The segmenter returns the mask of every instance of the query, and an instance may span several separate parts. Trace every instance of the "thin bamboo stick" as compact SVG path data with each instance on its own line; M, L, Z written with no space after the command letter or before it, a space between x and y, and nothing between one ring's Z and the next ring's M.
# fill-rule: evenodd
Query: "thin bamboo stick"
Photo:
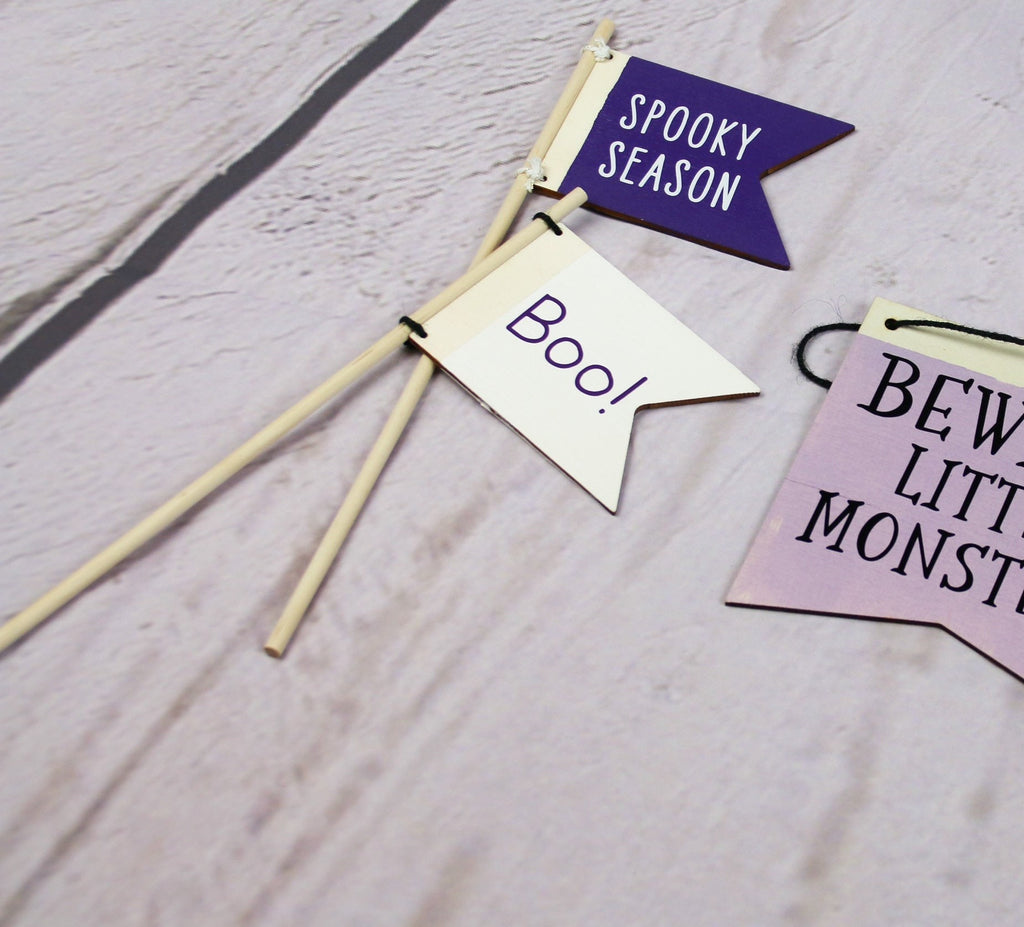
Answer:
M423 394L435 369L432 359L424 353L417 363L412 375L356 478L266 642L263 649L270 656L281 657L363 508L392 451L400 438ZM527 228L534 228L541 234L548 228L542 220L536 220ZM553 209L548 213L557 220L560 210ZM569 196L582 195L580 189Z
M563 91L530 152L529 158L544 158L595 65L594 54L583 53ZM474 258L474 264L496 249L507 233L531 188L531 184L526 177L517 174L496 216L484 238ZM608 42L616 28L610 19L604 19L598 25L591 40L591 45L601 41Z
M407 339L409 329L401 323L242 445L33 603L0 626L0 653L16 642L183 515L339 393L396 349ZM543 222L533 222L414 313L410 318L422 324L547 230ZM560 200L549 212L556 221L560 221L587 198L583 190L577 190Z
M264 646L266 654L280 659L366 502L389 457L419 402L436 366L425 354L415 368L399 400L298 584ZM543 159L596 63L594 56L584 52L528 156ZM471 269L496 249L507 234L530 190L527 178L517 174L470 265ZM590 44L611 39L615 24L607 18L597 26Z
M288 601L264 648L268 655L281 657L355 522L380 474L433 373L434 366L428 355L421 355L407 384L344 501L331 523L308 566Z

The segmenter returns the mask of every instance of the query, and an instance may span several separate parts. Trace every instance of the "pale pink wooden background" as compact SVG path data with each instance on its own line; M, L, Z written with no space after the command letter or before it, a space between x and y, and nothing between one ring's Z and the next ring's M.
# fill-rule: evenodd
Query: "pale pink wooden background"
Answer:
M299 146L202 224L154 275L133 288L0 403L0 618L16 612L461 272L598 18L613 16L622 49L856 123L855 135L770 178L766 186L794 267L787 274L588 214L572 227L762 386L760 399L644 412L638 419L619 516L608 513L445 379L437 379L285 662L270 661L259 648L411 368L403 354L0 660L0 924L647 925L1016 925L1022 905L1024 685L939 630L725 608L721 599L822 397L790 364L791 345L813 324L860 317L877 294L970 324L1020 332L1024 206L1020 176L1024 16L1017 2L766 2L504 3L455 0L340 102ZM8 353L130 252L204 183L264 137L329 73L406 11L403 3L50 2L0 4L0 312L28 317L0 345ZM814 363L827 374L844 352L842 337L820 345Z

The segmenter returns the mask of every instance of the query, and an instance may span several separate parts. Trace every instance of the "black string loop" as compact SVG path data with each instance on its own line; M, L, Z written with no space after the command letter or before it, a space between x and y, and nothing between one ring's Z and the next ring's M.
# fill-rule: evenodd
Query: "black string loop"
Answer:
M838 331L855 331L859 329L859 324L855 323L838 322L820 325L808 331L801 339L794 349L794 359L801 373L811 382L827 390L832 386L832 380L817 375L808 366L805 355L810 342L819 335L827 332Z
M399 320L399 324L404 325L413 333L422 338L427 338L428 334L423 325L405 314Z
M975 328L939 319L898 319L889 317L885 320L884 325L886 329L891 331L906 327L932 328L952 331L1019 346L1024 346L1024 338L994 331ZM833 381L817 375L811 371L806 361L806 351L811 341L820 334L832 331L857 331L860 326L856 323L846 323L841 322L821 325L808 331L794 349L794 359L801 373L810 381L826 389L831 387Z
M533 217L534 220L539 219L545 222L550 230L558 236L562 235L563 231L555 220L546 213L544 212L538 212Z

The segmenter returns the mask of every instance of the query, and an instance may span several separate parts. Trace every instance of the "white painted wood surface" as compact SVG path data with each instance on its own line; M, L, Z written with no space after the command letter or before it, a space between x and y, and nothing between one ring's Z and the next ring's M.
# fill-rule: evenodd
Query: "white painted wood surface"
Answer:
M438 376L284 662L268 660L260 647L413 364L402 355L0 659L0 924L1010 925L1019 922L1024 685L937 629L725 608L721 599L822 397L790 364L791 345L815 323L859 319L876 295L970 324L1019 332L1024 214L1020 177L1023 13L1014 1L684 3L453 3L337 104L298 147L204 222L154 275L135 286L0 403L0 615L12 615L462 272L597 19L612 16L620 48L856 123L855 135L771 177L765 184L794 267L784 273L586 213L570 225L763 388L761 398L641 413L618 517L606 511L444 378ZM7 353L124 255L198 187L277 124L322 76L401 14L403 3L135 4L58 1L0 6L3 311L42 304L0 347ZM811 358L828 375L845 349L840 335Z

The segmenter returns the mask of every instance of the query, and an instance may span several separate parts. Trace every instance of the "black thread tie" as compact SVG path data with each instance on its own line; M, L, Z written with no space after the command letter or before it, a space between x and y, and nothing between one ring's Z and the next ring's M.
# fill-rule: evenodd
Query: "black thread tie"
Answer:
M555 220L553 220L546 212L538 212L533 217L533 219L541 219L555 235L559 236L563 235L563 231Z
M404 325L413 333L422 338L427 338L428 334L423 325L405 314L399 320L399 324Z
M944 329L1020 346L1024 346L1024 338L988 330L979 329L941 320L915 319L903 319L887 318L884 324L888 330L894 330L904 327L924 327Z

